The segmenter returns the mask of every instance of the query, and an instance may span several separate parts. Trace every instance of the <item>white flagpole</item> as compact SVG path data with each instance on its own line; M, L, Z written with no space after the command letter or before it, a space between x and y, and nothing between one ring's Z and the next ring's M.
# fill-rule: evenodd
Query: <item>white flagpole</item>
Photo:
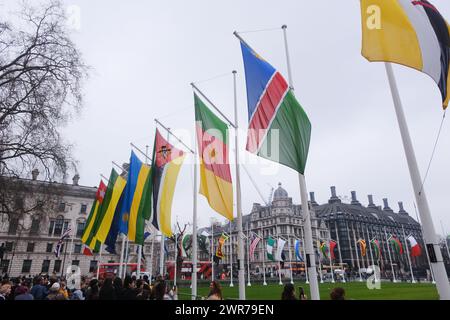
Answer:
M243 222L242 213L241 196L240 173L239 151L238 130L239 127L237 105L237 91L236 76L237 72L233 70L234 97L234 107L235 141L235 149L236 175L236 202L237 213L238 235L238 260L239 282L239 300L246 300L245 283L244 258L243 228L242 224Z
M349 249L352 265L352 269L354 266L354 261L355 261L354 259L352 247L351 243L353 242L351 240L349 228L348 221L344 221L346 222L347 236L349 245Z
M122 240L121 249L120 260L118 276L121 277L122 277L123 273L123 266L124 258L125 244L125 240L126 236L122 234Z
M363 281L361 271L361 266L360 261L358 248L358 244L356 239L355 230L355 226L353 223L353 229L352 227L354 241L355 249L357 260L358 269L360 280L361 283Z
M435 229L433 223L418 166L402 105L392 66L390 63L385 63L386 72L388 77L396 113L409 170L420 217L423 224L424 238L426 242L426 246L429 246L429 253L433 258L431 261L432 270L434 271L437 289L441 300L450 300L450 286L447 274L445 268Z
M329 257L331 273L332 279L332 283L335 283L334 274L333 265L333 261L331 253L331 233L329 233L329 239L328 243L329 249Z
M150 286L152 283L153 270L154 254L154 242L156 238L156 230L152 228L152 237L151 250L150 263L149 274L150 272L149 282Z
M68 259L71 266L72 262L71 257L72 257L72 253L74 250L74 235L76 231L76 227L74 222L74 227L72 228L71 237L71 248L69 252L69 259Z
M441 222L441 227L445 242L445 244L447 252L449 258L450 260L450 253L447 240L447 235L446 235L442 221L441 219L440 224Z
M340 262L343 273L343 278L342 282L345 283L346 283L345 274L345 268L343 264L342 256L341 252L340 243L338 232L336 220L335 221L335 226L336 238L338 249L339 256L340 258ZM351 248L350 251L351 253Z
M309 207L307 191L306 184L305 176L299 173L298 175L300 188L301 198L301 206L304 219L305 234L306 240L306 253L307 251L306 259L309 270L310 282L311 300L320 300L320 296L318 284L314 250L313 245L313 241L311 224L311 220L309 212ZM283 31L285 46L287 65L290 89L294 90L293 82L292 78L290 61L287 37L286 30L288 26L284 25L282 27Z
M214 227L212 219L211 221L211 268L212 272L211 277L211 281L213 281L215 280L214 267Z
M371 257L372 265L373 266L375 265L372 249L371 243L371 239L369 234L367 224L366 227L366 232L368 241L369 249ZM377 276L375 270L373 270L374 274L375 282L377 282Z
M177 267L178 249L178 239L177 232L175 232L175 247L174 258L175 256L174 265L175 266L174 273L174 286L176 286L177 280Z
M294 284L293 275L292 258L291 244L289 235L288 234L288 239L287 237L289 248L289 257L290 261L291 277L291 284Z
M384 228L385 235L387 247L388 249L389 258L391 266L391 268L393 276L393 283L396 283L395 271L392 262L392 258L390 250L390 246L388 236L387 238L386 228Z
M433 271L430 260L426 244L424 247L428 263L429 267L430 267L430 271L432 279L432 284L436 284ZM421 230L421 235L423 239L423 228L418 215L417 210L415 203L414 204L415 212L417 220L418 224L419 223Z
M192 270L191 279L192 291L191 289L192 300L196 300L197 292L197 275L198 253L197 224L197 175L198 165L197 160L198 162L197 155L197 141L194 137L195 144L194 149L194 156L193 154L194 160L193 164L194 166L194 176L193 205L193 224L192 245L193 249L192 256Z
M266 254L266 247L264 239L263 227L261 226L261 238L263 246L263 254L262 252L263 258L263 285L266 286L267 286L266 277L265 258Z
M100 267L100 266L102 259L102 251L103 247L104 246L100 245L100 249L99 260L97 263L97 267L96 278L99 279Z
M247 224L247 271L248 281L247 286L251 287L250 264L250 237L249 224Z
M306 261L305 244L303 230L304 229L300 229L302 230L302 240L301 244L303 251L303 255L305 270L306 280L306 284L309 284L308 272L308 268L306 266Z
M281 278L281 260L278 260L278 268L279 266L278 270L279 280L279 285L281 285L283 284ZM276 225L275 229L276 227L276 234L277 242L276 240L277 246L277 251L278 253L279 247L278 249L279 243L279 237L278 232L278 228ZM282 259L281 254L280 255L280 259ZM276 257L274 258L277 258L277 254Z
M231 221L229 221L229 225L230 241L230 262L230 287L234 287L233 280L233 245L232 230Z
M124 263L123 274L122 279L124 279L126 275L127 271L128 263L129 247L129 241L127 236L126 239L126 246L125 250Z
M136 276L137 274L137 279L140 279L141 260L142 258L142 245L138 245L138 256L137 267Z
M413 270L410 255L408 245L404 228L403 224L402 226L402 230L405 244L407 256L411 274L411 283L416 283L413 272Z

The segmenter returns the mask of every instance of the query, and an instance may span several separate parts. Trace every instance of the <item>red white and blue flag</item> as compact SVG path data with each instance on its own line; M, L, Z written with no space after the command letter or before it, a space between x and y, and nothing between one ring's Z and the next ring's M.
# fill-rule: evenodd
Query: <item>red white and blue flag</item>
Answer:
M59 258L63 247L64 241L69 237L72 230L69 228L63 233L55 248L54 252L56 257Z
M250 261L254 261L254 253L257 247L257 246L261 239L259 236L253 233L251 238L250 247Z

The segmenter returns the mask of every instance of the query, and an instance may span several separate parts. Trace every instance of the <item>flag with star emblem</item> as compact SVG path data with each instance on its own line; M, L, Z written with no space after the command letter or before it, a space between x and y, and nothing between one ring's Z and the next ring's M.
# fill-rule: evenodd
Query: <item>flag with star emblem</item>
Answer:
M211 111L196 94L194 93L196 126L200 164L200 193L206 197L210 206L217 212L229 220L233 220L233 194L232 181L228 157L228 126Z
M186 155L181 150L177 149L162 137L158 129L156 131L151 172L152 195L153 194L152 202L153 208L151 220L153 225L167 237L172 237L171 210L173 197L175 192L176 182L180 169Z
M106 188L107 188L103 181L101 181L97 190L96 197L92 206L91 209L90 213L86 222L86 227L84 230L82 237L82 243L85 245L90 235L94 225L99 209L103 202L104 196L105 198Z

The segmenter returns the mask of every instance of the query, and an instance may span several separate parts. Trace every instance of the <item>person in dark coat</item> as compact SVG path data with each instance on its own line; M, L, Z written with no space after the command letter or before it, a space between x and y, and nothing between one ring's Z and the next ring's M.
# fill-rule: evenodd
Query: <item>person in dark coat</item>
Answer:
M112 278L106 278L104 281L102 286L99 292L99 300L115 300L117 299L115 289L113 285L113 283Z
M123 300L136 300L136 296L137 294L135 286L135 282L133 280L130 276L126 276L125 280L124 281L124 289L122 297Z

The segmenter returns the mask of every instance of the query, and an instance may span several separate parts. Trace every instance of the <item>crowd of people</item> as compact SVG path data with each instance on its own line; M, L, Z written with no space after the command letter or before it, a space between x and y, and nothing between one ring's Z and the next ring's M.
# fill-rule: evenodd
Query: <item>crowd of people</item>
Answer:
M109 277L99 280L95 278L90 279L85 277L81 277L80 285L73 289L69 288L65 280L54 276L37 276L33 279L27 278L19 278L11 279L7 278L1 279L0 290L0 301L5 300L178 300L178 291L176 286L170 286L168 281L164 280L162 276L157 277L151 285L147 275L138 280L135 276L126 276L123 280L118 277ZM281 300L309 300L303 288L299 287L298 298L294 285L288 282L285 286L281 296ZM210 285L208 296L201 298L207 300L224 300L220 284L216 281L212 281ZM330 294L331 300L345 300L345 292L343 288L334 288Z
M109 277L99 280L95 278L90 279L82 277L78 288L72 289L68 288L65 280L57 277L38 276L32 279L28 278L19 278L11 279L7 278L1 279L0 290L0 301L5 300L178 300L178 292L177 287L169 285L169 282L165 280L160 275L151 285L147 275L138 280L135 276L126 276L123 280L118 277ZM222 292L219 282L213 281L210 285L210 293L202 299L210 300L223 300Z

